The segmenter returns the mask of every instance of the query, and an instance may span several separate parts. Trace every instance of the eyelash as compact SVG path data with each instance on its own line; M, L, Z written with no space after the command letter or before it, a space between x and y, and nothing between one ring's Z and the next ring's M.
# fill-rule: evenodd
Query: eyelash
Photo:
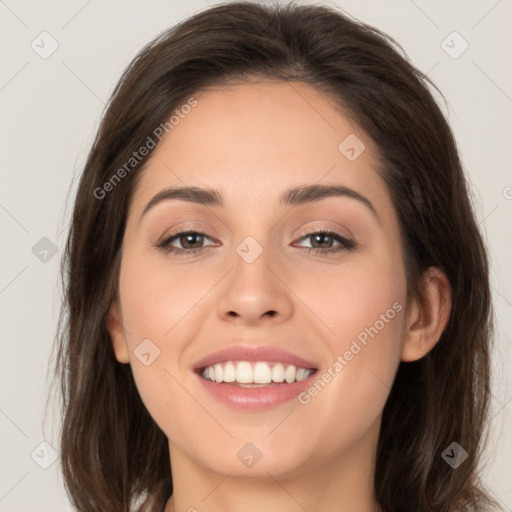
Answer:
M346 250L347 251L354 251L358 246L358 244L352 240L348 239L334 231L324 230L314 230L306 233L303 233L299 240L315 235L330 235L332 238L341 243L341 246L334 248L325 249L307 248L307 254L322 254L335 253ZM157 242L156 247L168 254L171 253L177 256L183 255L188 256L198 253L207 247L196 248L192 249L182 249L170 246L171 242L185 235L192 234L200 235L207 238L211 238L205 233L198 230L187 230L185 231L181 231L169 236L160 242Z

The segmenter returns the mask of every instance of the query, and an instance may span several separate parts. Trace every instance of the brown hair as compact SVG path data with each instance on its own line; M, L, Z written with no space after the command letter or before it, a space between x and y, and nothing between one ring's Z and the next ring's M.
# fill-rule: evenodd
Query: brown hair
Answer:
M468 196L468 191L452 131L427 87L432 81L409 63L401 47L390 37L327 5L260 5L250 2L232 2L210 7L164 32L142 50L125 71L110 99L80 180L61 271L64 284L64 302L56 341L55 378L59 378L63 415L60 452L65 487L79 512L129 512L139 500L141 510L162 511L173 490L167 439L141 402L129 365L117 363L106 327L107 312L116 296L120 254L128 208L140 171L151 152L101 199L97 192L168 119L171 112L200 90L232 84L238 80L254 78L303 82L327 94L339 109L352 118L376 145L380 167L376 170L385 179L400 221L408 283L408 297L423 297L421 274L431 265L444 270L452 288L452 313L438 344L418 362L401 363L383 413L375 476L375 492L382 509L389 512L487 510L495 504L479 479L478 465L485 442L490 392L489 354L493 329L487 255ZM454 470L440 455L454 440L467 451L467 459Z

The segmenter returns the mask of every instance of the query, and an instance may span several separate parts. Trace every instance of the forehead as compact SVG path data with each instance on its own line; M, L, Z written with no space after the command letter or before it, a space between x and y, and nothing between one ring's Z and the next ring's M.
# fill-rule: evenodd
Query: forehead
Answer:
M246 204L275 196L277 200L282 190L307 183L337 183L365 193L384 209L391 207L386 186L376 171L377 161L373 144L359 127L343 114L330 98L318 90L299 82L273 82L263 81L238 84L216 89L204 90L193 95L197 103L173 118L172 128L164 135L145 166L134 197L135 209L140 210L149 199L165 187L174 186L206 186L222 191L226 203Z

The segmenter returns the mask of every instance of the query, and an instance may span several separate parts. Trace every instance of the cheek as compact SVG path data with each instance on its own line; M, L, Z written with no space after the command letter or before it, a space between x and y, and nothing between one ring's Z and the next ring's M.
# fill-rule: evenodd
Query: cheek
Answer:
M338 318L335 329L338 335L335 343L337 355L343 354L346 361L347 374L358 382L365 388L375 384L382 387L384 392L389 390L400 358L403 314L405 308L406 290L405 272L395 257L383 258L358 267L352 274L338 306Z
M400 338L401 330L401 315L396 314L403 309L406 297L406 285L405 270L399 256L391 250L382 249L378 255L369 252L361 257L321 274L313 272L306 278L301 286L301 297L307 297L308 303L325 325L329 328L331 335L324 337L332 349L339 353L349 349L351 340L358 338L364 343L365 335L371 340L371 334L364 330L374 325L384 339L381 345L383 352L388 339L395 340ZM371 333L376 335L375 329L371 329Z
M187 270L176 265L172 266L163 261L156 261L134 251L124 253L120 276L120 291L123 315L126 331L132 372L139 394L150 415L169 438L179 437L181 430L187 431L187 427L180 427L182 421L187 425L187 418L177 414L181 410L190 409L191 399L184 389L191 378L189 368L183 364L183 356L191 340L198 337L197 332L204 323L204 310L215 307L206 295L220 278L213 272L197 271L191 264Z
M194 309L207 289L212 287L215 281L208 283L205 279L204 273L189 271L184 271L177 266L173 267L160 263L147 263L143 257L140 258L136 257L126 258L126 264L121 268L120 283L120 293L122 298L123 316L126 323L126 327L130 333L130 344L136 344L145 338L150 338L162 348L171 341L175 350L179 348L176 344L179 340L176 332L181 332L194 322Z
M332 335L324 338L329 345L330 361L325 361L326 367L300 401L309 409L309 415L322 424L322 430L331 434L333 439L355 440L373 424L381 414L390 391L400 359L406 294L405 271L395 258L381 258L353 268L346 272L340 270L339 277L328 285L322 318L332 331Z

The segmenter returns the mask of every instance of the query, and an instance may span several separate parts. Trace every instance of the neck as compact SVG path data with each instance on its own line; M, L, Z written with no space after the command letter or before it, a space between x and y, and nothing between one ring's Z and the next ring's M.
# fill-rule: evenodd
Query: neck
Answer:
M259 512L263 510L270 512L301 512L305 510L319 512L380 512L374 492L375 457L378 434L378 428L368 433L374 442L369 442L368 438L331 460L306 463L292 474L280 475L272 475L270 471L264 471L254 478L233 476L231 471L224 474L199 466L175 445L169 443L171 457L173 480L173 494L168 501L164 512L237 512L241 510L245 512Z

